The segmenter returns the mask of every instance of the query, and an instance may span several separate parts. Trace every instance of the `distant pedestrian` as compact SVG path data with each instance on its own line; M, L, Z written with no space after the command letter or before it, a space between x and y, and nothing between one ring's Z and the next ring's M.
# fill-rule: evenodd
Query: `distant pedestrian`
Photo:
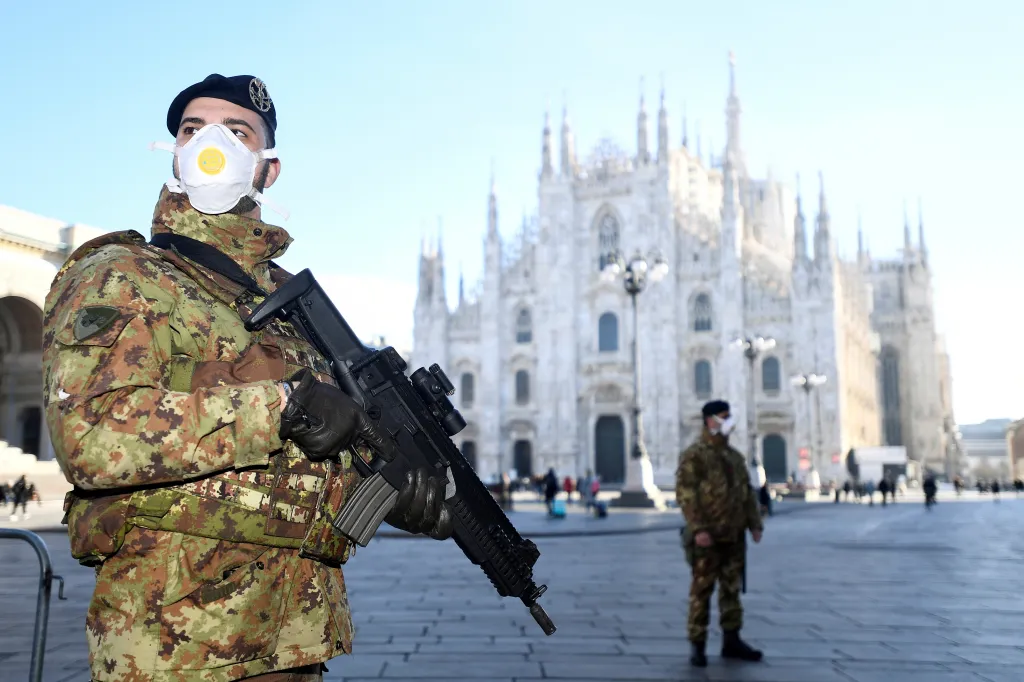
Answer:
M933 475L929 473L926 477L923 483L923 489L925 496L925 500L926 508L930 510L932 505L936 504L937 484Z
M773 516L772 503L772 499L770 490L766 482L758 491L758 499L761 509L762 517L767 516Z
M499 495L500 504L505 511L513 511L512 494L513 491L512 480L508 472L503 472L501 476Z
M571 477L566 476L563 481L562 487L564 492L566 493L566 499L567 505L571 503L573 494L575 487L574 483Z
M1000 488L1000 484L997 480L993 480L991 485L991 489L994 499L994 501L998 502L1000 498L999 499Z
M887 501L888 495L890 491L889 482L887 479L883 478L879 483L878 488L881 495L883 507L887 506Z
M875 485L873 479L866 482L864 489L864 494L868 497L869 506L874 506L873 497L875 490Z
M848 502L852 487L849 479L847 479L843 485L844 501Z
M27 502L29 501L32 491L24 474L13 484L12 489L13 505L10 520L13 522L18 520L18 507L21 506L23 514L23 518L27 520L30 516L27 511Z
M544 498L548 513L553 514L553 508L554 500L559 491L559 482L554 468L550 468L546 475L543 478L542 482Z

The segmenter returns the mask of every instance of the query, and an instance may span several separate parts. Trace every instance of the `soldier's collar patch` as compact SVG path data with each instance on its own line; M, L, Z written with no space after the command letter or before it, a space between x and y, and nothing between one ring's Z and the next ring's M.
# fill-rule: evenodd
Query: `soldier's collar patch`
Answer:
M120 316L120 310L107 306L92 306L81 309L76 317L73 330L74 338L80 342L109 328Z

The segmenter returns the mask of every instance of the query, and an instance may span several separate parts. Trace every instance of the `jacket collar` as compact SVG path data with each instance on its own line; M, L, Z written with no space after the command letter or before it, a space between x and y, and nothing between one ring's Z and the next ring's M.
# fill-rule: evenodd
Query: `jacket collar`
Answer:
M727 449L728 445L727 441L719 435L710 433L706 427L702 429L701 440L706 443L712 446L717 450L723 450Z
M173 193L163 187L155 209L152 224L152 235L169 232L191 238L214 247L232 259L248 274L261 282L267 281L269 260L282 256L293 240L285 229L261 221L233 214L205 214L193 209L185 193Z

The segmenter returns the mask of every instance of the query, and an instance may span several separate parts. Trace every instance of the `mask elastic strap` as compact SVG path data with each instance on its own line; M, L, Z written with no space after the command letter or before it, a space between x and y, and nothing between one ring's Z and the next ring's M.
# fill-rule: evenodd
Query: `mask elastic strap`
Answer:
M185 191L181 185L179 180L173 177L164 184L171 193L184 193Z
M260 160L273 159L279 158L276 153L276 148L272 148L268 149L264 149L257 153Z
M155 141L150 143L149 143L148 147L150 151L160 150L167 151L172 153L176 153L177 147L175 144L164 142Z
M287 209L266 198L262 193L254 189L249 192L248 196L258 203L260 205L270 209L282 217L286 221L290 218L290 213Z

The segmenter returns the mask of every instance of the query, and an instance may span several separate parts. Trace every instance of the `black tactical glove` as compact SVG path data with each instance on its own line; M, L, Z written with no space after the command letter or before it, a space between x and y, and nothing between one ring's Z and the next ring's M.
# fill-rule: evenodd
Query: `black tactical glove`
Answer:
M358 439L362 439L373 449L379 452L388 450L389 445L360 406L344 392L329 384L317 381L309 370L303 369L292 377L289 382L298 383L293 389L281 413L280 439L293 441L311 460L320 461L336 457Z
M405 482L399 492L396 504L385 520L394 527L416 534L425 534L437 540L444 540L452 536L454 529L454 519L449 509L444 503L446 489L448 481L444 475L432 477L427 469L420 469L407 473Z

